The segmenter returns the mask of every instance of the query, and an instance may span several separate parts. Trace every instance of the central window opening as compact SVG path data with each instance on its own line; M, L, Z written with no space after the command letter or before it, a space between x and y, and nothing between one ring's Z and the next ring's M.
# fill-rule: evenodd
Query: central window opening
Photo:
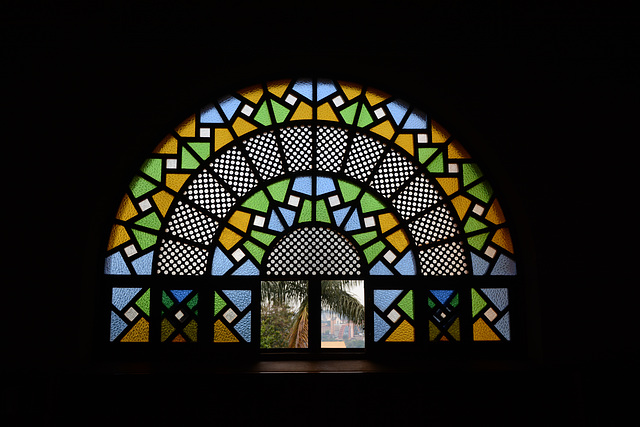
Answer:
M345 349L349 351L363 351L365 347L364 325L365 321L365 296L363 280L313 280L261 281L261 325L260 348L266 351L291 351L295 349L306 351L316 351L324 349Z

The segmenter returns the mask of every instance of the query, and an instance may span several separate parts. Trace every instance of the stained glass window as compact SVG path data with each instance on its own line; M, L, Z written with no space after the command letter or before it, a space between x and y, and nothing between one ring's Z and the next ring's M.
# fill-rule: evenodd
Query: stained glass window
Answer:
M353 323L366 338L366 348L413 348L482 341L509 342L513 335L510 313L518 289L516 259L509 224L494 189L481 166L472 157L467 149L426 111L388 93L350 82L315 77L264 82L220 97L201 108L169 132L134 174L117 210L108 240L104 268L105 283L110 295L109 342L164 343L168 345L211 345L222 350L240 344L258 351L265 317L276 309L261 302L262 283L308 281L308 297L320 306L322 279L333 280L347 296L350 280L363 283L364 324ZM307 337L319 349L323 315L317 311Z

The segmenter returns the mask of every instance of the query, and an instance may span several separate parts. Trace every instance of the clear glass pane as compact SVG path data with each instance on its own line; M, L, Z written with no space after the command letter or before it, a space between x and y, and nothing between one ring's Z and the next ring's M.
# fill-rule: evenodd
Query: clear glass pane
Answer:
M308 294L309 288L308 281L298 280L294 281L261 281L261 325L260 346L265 349L298 348L308 348Z
M365 348L364 325L364 280L326 280L321 282L321 302L322 306L321 319L321 348Z

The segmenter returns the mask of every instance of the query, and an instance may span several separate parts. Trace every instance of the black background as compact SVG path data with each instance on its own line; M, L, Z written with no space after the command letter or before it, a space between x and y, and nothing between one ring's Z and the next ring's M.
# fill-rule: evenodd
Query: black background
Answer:
M5 272L3 306L4 402L10 415L45 424L119 422L212 422L227 418L240 425L261 421L289 424L365 420L378 425L418 418L421 425L479 423L513 425L606 425L622 419L632 402L637 351L636 182L638 90L638 16L614 1L519 2L481 1L274 3L184 1L94 2L15 2L2 12L3 158ZM516 368L500 360L480 366L433 363L426 374L228 374L208 375L183 372L180 364L154 367L156 374L114 375L94 363L91 346L96 282L109 226L131 175L165 134L204 103L227 92L265 80L301 75L325 76L369 84L422 106L458 137L490 175L509 217L528 285L530 343L527 360Z

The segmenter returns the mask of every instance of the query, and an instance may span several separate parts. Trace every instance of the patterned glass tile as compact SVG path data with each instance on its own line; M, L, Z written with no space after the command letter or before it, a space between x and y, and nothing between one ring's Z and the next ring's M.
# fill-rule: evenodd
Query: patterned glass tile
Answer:
M414 312L414 299L412 290L389 289L374 289L373 293L374 299L374 313L373 336L375 342L385 341L386 342L413 342L415 339L415 332L413 324Z
M283 174L283 165L278 148L274 131L269 131L251 138L244 142L249 157L256 167L263 180L267 180Z
M166 239L163 239L160 249L157 273L165 275L201 275L205 273L207 259L209 255L208 251L203 249L180 242Z
M233 206L235 202L235 198L207 171L203 170L192 182L185 190L184 195L197 205L215 214L220 218L223 218Z
M312 166L312 135L311 126L296 126L282 129L280 132L280 136L285 155L286 160L289 171L299 171L310 170Z
M318 157L317 161L319 170L323 171L340 172L348 140L348 131L344 129L330 126L318 126Z
M129 342L149 342L150 290L141 288L112 288L112 299L110 330L110 341Z
M302 228L294 231L284 237L273 250L267 261L267 275L347 275L360 274L361 262L354 246L342 236L333 230L322 228Z
M212 241L218 226L217 222L182 201L178 201L177 205L167 227L166 232L170 233L179 238L185 239L194 242L209 245Z
M511 333L509 309L509 300L508 289L504 288L486 288L478 289L476 288L471 290L471 305L473 329L473 341L499 341L511 339Z
M366 182L378 160L384 151L383 144L363 134L357 132L345 167L345 173L353 177L362 182Z
M220 176L235 192L239 197L245 194L257 185L257 181L247 161L240 151L237 147L233 147L218 157L210 164L210 168Z
M394 151L390 151L385 158L372 181L371 186L376 189L384 196L389 198L394 194L399 187L415 173L417 168L408 160Z
M462 243L458 242L451 242L445 244L429 247L420 252L419 258L423 275L430 276L448 276L468 274L468 267Z
M198 334L198 321L197 319L199 294L192 290L178 289L180 290L162 290L162 317L160 325L160 341L177 343L182 342L197 342Z
M409 224L409 229L412 233L417 246L435 242L452 237L460 233L454 218L449 210L444 206L438 206L438 207L426 213Z
M460 332L460 310L459 295L457 291L451 290L432 290L428 292L427 302L429 307L428 327L429 329L429 341L436 341L440 342L449 341L460 341L461 337Z
M408 185L397 197L393 202L393 204L402 216L406 219L408 219L420 212L432 206L442 199L442 197L424 174L421 174Z

